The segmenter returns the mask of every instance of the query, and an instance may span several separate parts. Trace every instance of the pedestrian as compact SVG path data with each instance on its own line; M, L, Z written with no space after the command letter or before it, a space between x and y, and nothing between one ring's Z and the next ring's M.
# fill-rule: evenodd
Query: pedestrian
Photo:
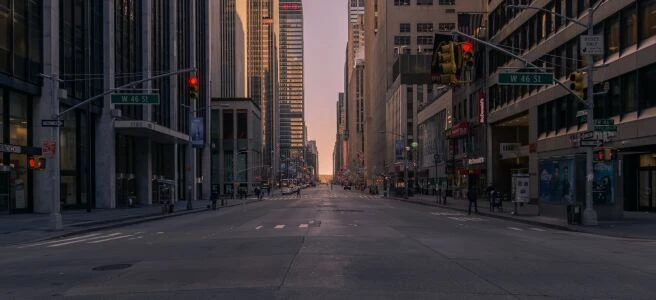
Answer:
M270 196L271 188L271 187L270 185L267 189L267 196Z
M438 186L436 189L437 189L437 204L440 204L441 202L442 195L442 191L441 187Z
M495 187L491 184L487 187L486 192L487 196L490 206L490 212L493 212L496 204L495 197L496 196Z
M297 192L296 190L297 198L300 198L301 196L300 191L301 191L300 187L297 187Z
M255 187L254 192L256 196L258 199L259 201L260 197L260 189L259 187Z
M471 215L472 204L474 206L475 212L476 213L478 213L477 208L477 197L475 188L471 187L467 193L467 196L469 201L468 214Z

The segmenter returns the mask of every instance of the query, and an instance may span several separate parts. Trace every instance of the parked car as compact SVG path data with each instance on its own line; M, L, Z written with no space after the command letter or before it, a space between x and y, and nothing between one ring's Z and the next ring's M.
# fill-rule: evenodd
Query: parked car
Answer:
M281 193L284 195L293 193L292 192L292 191L291 187L283 187L281 190Z
M344 190L350 190L353 188L349 185L344 185Z

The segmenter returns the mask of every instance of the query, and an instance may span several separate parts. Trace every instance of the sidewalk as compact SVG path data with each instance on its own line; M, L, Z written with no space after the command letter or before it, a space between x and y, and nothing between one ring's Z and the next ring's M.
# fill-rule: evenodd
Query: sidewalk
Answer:
M162 213L162 208L160 204L128 208L102 209L93 209L90 213L83 209L79 210L62 210L63 229L59 231L53 231L49 229L49 214L42 214L38 213L24 214L0 215L0 246L36 241L110 228L194 213L206 211L209 201L205 200L192 201L192 210L187 210L187 201L176 202L173 213ZM226 199L226 207L241 205L243 200L237 199ZM246 203L258 202L255 197L246 199Z
M539 215L539 206L531 204L526 204L522 207L518 207L518 215L512 214L514 208L512 202L503 202L503 211L498 211L490 212L489 207L489 202L485 199L479 199L477 202L479 214L487 216L556 229L579 232L618 237L656 240L656 213L634 212L624 212L624 219L613 221L600 221L597 226L591 226L571 225L567 224L566 216L559 218ZM389 197L392 199L426 205L468 212L468 201L465 199L459 199L455 200L448 196L446 205L436 203L436 196L426 195L416 195L406 199L395 197Z

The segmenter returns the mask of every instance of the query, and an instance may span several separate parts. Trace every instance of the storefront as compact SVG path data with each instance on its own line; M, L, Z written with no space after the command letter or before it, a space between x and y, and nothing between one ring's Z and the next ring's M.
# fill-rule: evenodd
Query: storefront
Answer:
M30 212L33 208L32 181L32 171L27 167L28 156L41 154L40 148L31 147L31 99L29 95L6 89L0 88L0 123L2 130L0 130L0 177L0 213L13 213Z
M656 150L651 146L646 148L626 149L621 152L631 153L619 157L622 162L621 176L623 191L623 209L627 211L656 211Z

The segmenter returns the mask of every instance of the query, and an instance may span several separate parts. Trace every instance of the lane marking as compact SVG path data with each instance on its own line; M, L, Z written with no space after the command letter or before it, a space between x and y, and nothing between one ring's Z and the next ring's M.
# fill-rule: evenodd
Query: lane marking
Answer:
M519 228L513 227L506 227L509 229L517 231L522 231L524 230Z
M535 231L543 232L547 231L545 230L540 228L532 227L533 228L529 228Z
M122 235L124 236L119 236L105 239L99 240L88 242L89 244L93 244L100 243L113 240L125 238L133 236L134 235Z
M110 234L102 236L96 236L84 239L81 239L67 242L63 243L55 244L47 246L49 248L54 247L58 247L66 245L78 243L82 242L89 241L111 237L122 234L120 233L112 233L114 234Z
M258 226L254 229L258 230L262 228L264 226L261 225L259 226Z
M165 233L163 232L157 232L158 235L163 234Z
M308 222L310 223L308 224L312 224L316 221L312 220Z
M285 225L277 225L273 228L277 229L281 229L285 227Z
M308 224L301 224L297 227L302 228L307 228L308 226Z
M70 238L60 240L48 241L30 244L18 247L19 249L31 247L44 245L58 243L70 241L80 239L91 237L99 235L99 233L92 233L94 234L89 234L81 236Z

